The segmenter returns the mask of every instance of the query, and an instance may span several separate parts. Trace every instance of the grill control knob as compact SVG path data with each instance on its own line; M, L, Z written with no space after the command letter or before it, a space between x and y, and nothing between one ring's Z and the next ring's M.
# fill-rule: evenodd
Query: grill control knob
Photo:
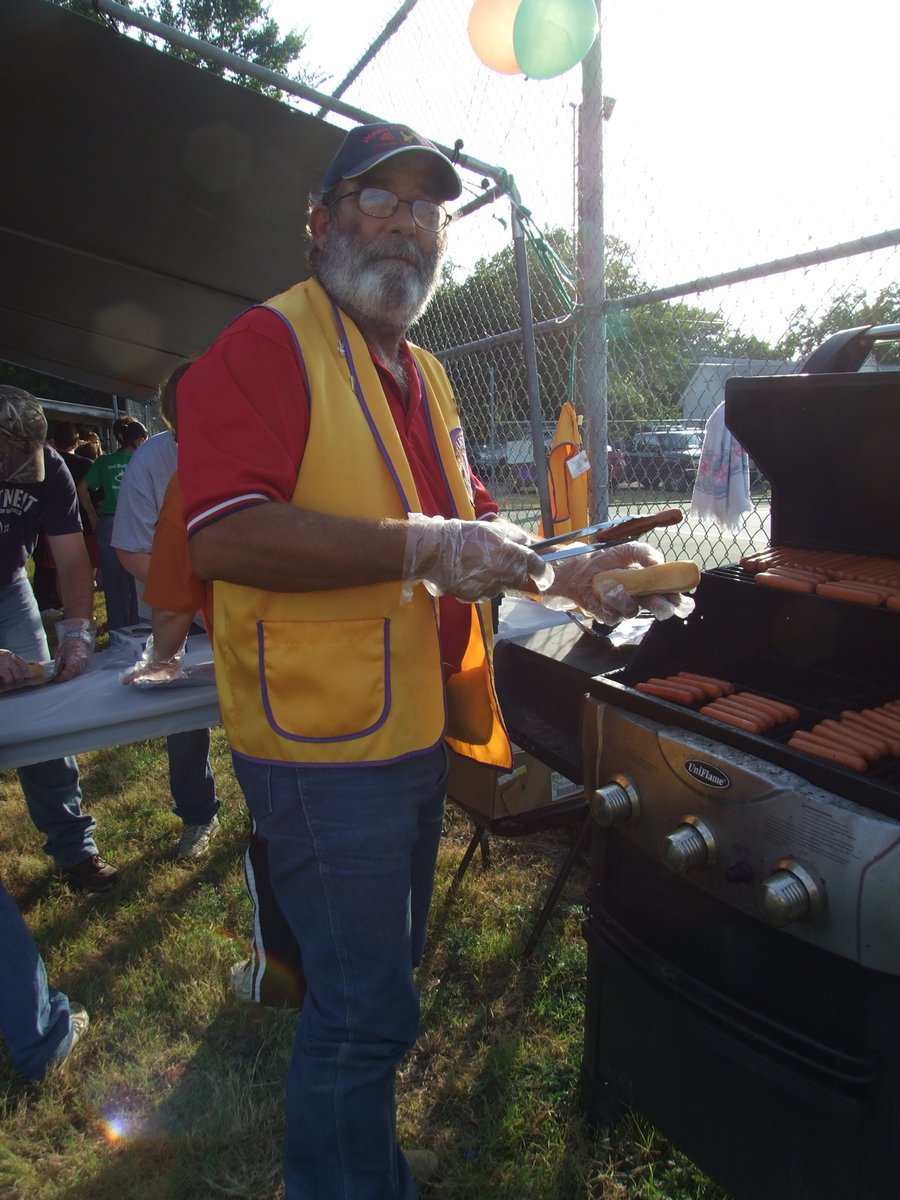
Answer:
M796 921L811 920L823 914L827 905L824 881L815 877L807 868L795 860L787 858L776 863L774 872L758 885L756 898L758 907L764 918L774 927L782 927Z
M663 857L668 866L680 873L684 873L704 866L711 867L716 863L718 856L716 840L712 830L699 818L689 814L676 829L663 839Z
M634 822L638 818L640 811L640 798L631 781L626 776L614 776L609 783L596 789L591 797L590 804L593 820L602 826L610 826L616 823Z

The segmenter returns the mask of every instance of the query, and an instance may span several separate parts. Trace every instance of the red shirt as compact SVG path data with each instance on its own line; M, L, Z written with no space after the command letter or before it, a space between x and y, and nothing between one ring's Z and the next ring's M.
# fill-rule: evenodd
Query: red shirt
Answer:
M256 306L235 320L180 380L178 412L180 441L196 448L187 464L179 451L179 477L185 497L185 519L190 533L240 508L267 501L291 502L309 430L308 385L293 331L278 312ZM453 516L452 501L446 490L424 416L419 374L404 342L410 396L408 405L393 375L372 355L412 472L424 516ZM440 603L442 649L447 673L458 669L468 630L469 606L443 596ZM495 515L499 509L479 480L472 475L476 517Z

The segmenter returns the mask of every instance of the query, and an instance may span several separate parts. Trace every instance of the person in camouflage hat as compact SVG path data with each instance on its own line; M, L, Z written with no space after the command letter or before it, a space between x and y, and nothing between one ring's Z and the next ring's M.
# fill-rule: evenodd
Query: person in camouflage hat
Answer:
M3 384L0 393L0 691L21 687L33 674L32 663L54 673L54 686L77 676L89 666L96 632L93 620L93 573L83 538L74 482L58 452L43 443L48 428L40 404L29 392ZM30 817L46 838L44 849L72 885L97 893L116 884L119 872L100 856L94 839L95 819L82 812L78 766L71 756L25 766L17 769ZM53 664L34 592L25 570L42 530L56 563L64 616L58 623L59 647Z
M45 476L43 452L42 448L47 436L47 423L40 405L27 391L10 386L0 387L0 479L7 483L42 483Z

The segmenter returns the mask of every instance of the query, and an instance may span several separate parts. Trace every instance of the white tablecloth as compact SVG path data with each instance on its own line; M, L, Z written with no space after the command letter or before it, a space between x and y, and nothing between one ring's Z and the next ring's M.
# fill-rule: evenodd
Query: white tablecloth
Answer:
M182 731L218 725L220 718L215 683L140 689L120 684L118 674L128 666L128 657L111 650L95 654L90 669L76 679L58 684L52 682L0 695L0 768L8 768ZM184 665L196 668L212 661L211 647L205 636L190 637Z

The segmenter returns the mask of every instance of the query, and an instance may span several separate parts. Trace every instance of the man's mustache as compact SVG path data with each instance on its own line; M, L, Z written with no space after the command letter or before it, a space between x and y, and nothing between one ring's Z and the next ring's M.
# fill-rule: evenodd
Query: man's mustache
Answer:
M379 261L383 259L400 259L420 269L425 269L428 265L426 257L417 247L400 238L394 238L370 245L365 248L364 257L366 262Z

